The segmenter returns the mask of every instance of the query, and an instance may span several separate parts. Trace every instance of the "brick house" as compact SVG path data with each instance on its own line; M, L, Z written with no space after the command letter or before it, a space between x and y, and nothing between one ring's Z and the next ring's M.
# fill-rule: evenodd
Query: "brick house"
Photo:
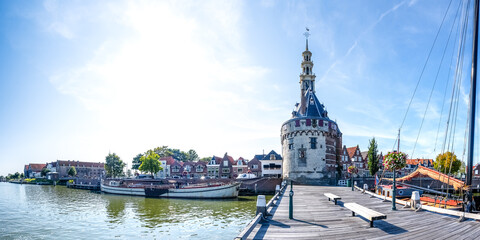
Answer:
M264 156L262 155L255 155L253 159L248 162L248 172L253 174L258 177L261 177L262 175L262 171L261 164L262 164L259 159L260 158L256 158L261 156L261 158L262 160Z
M170 176L176 178L181 178L183 174L184 170L183 164L184 164L183 162L175 160L170 166L170 170L171 170Z
M480 164L476 164L473 168L473 177L478 178L480 178Z
M78 177L85 178L102 178L105 174L104 163L98 162L85 162L66 160L57 160L56 167L59 177L69 177L68 172L71 167L75 167Z
M194 168L193 177L195 178L199 178L205 176L207 176L207 163L202 161L196 161L198 162L194 162Z
M24 174L25 178L38 178L42 177L41 174L42 169L46 167L46 164L28 164L30 165L25 165L26 170L26 172L24 168Z
M247 173L248 171L248 162L242 157L239 158L239 159L234 162L233 167L233 178L237 178L240 174Z
M418 159L407 159L406 162L406 166L404 169L400 170L401 174L405 175L410 173L416 169L418 165L419 166L423 166L429 168L433 168L433 159L422 159L416 158Z
M212 158L207 165L207 176L211 178L218 178L219 176L219 168L220 164L223 159L223 158L217 156L213 156Z
M345 145L344 145L340 154L340 164L342 167L342 175L346 177L348 176L347 171L348 167L352 165L352 163L349 154Z
M222 160L219 165L219 170L220 178L232 178L233 176L233 169L234 159L226 153L225 154Z

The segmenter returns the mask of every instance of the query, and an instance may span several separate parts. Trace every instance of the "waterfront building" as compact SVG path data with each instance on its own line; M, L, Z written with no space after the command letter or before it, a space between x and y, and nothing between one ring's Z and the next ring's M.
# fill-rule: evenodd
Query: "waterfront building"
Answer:
M180 161L175 160L170 166L171 173L171 177L176 178L181 178L183 174L184 170L183 165L184 163Z
M222 158L217 156L213 156L209 163L207 165L207 176L211 178L218 178L219 174L219 170L220 162L224 159Z
M233 176L233 169L234 159L226 153L225 154L222 160L219 165L219 170L220 178L232 178Z
M85 162L66 160L56 160L56 171L59 177L61 178L65 177L69 177L68 172L71 167L75 167L77 173L77 177L84 178L102 178L105 174L104 163L100 162Z
M176 161L172 156L167 156L169 157L163 157L159 159L159 160L161 164L162 170L161 170L155 174L155 177L158 178L167 178L171 177L171 170L170 168L172 164Z
M262 176L262 171L261 164L262 164L258 158L263 159L263 155L255 155L254 158L247 163L248 167L248 172L255 175L255 176L260 177Z
M193 177L196 178L206 177L207 175L207 163L203 161L196 161L198 162L194 162Z
M24 174L25 178L40 178L42 177L41 174L42 169L46 167L46 164L29 164L24 166Z
M401 170L400 169L400 173L403 175L406 175L412 172L419 166L423 166L429 168L433 168L433 159L422 159L416 158L418 159L407 159L406 162L406 167Z
M281 137L283 161L283 175L284 179L290 179L302 183L318 183L336 177L336 167L340 157L342 142L342 134L336 122L330 119L324 105L320 103L315 92L315 76L313 69L312 53L308 50L308 33L307 31L306 48L302 55L300 82L300 102L295 105L295 110L291 113L291 118L282 124L281 131Z
M480 164L476 164L473 168L473 176L476 178L480 178Z
M262 160L260 160L261 164L261 176L264 177L268 177L281 178L282 176L282 165L283 160L282 157L273 150L264 156Z
M239 159L234 162L233 167L233 177L236 178L241 174L249 172L248 171L248 161L247 161L242 157L239 158Z

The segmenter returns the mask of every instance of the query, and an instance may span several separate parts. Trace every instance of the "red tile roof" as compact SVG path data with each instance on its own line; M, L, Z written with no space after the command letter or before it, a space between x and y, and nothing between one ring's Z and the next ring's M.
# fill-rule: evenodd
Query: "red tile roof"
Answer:
M29 164L29 170L36 172L41 172L43 168L47 167L46 166L46 164Z
M169 157L163 157L158 160L165 160L167 165L172 165L176 160L171 156L167 156Z
M349 157L352 158L353 158L354 154L355 156L355 151L357 150L357 146L353 147L347 148L347 152Z
M214 156L212 157L216 159L215 160L216 164L220 164L223 159L222 157Z
M406 164L414 165L418 165L419 163L424 164L428 164L429 161L431 165L432 163L433 165L433 159L407 159L406 162Z

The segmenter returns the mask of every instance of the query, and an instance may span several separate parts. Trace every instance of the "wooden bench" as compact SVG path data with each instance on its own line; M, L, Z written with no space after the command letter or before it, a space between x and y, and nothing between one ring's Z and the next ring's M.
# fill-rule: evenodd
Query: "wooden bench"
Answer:
M345 203L344 206L345 207L352 211L352 216L355 216L355 212L356 213L364 217L370 221L370 227L373 227L373 222L374 220L385 219L387 218L385 214L380 213L373 210L360 205L356 203Z
M334 200L335 205L337 205L337 200L339 200L342 198L338 196L331 193L325 193L323 194L327 197L329 201Z

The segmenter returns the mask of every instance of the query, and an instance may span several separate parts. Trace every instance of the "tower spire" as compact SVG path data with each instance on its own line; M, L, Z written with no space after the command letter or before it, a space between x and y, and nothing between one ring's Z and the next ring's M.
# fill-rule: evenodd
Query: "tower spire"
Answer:
M300 95L301 99L300 104L299 113L304 114L306 109L307 100L305 94L310 91L315 93L315 75L313 72L313 63L311 59L312 53L308 49L308 38L310 35L308 26L306 28L306 32L303 34L306 38L306 50L302 54L302 61L301 66L302 72L300 75Z

